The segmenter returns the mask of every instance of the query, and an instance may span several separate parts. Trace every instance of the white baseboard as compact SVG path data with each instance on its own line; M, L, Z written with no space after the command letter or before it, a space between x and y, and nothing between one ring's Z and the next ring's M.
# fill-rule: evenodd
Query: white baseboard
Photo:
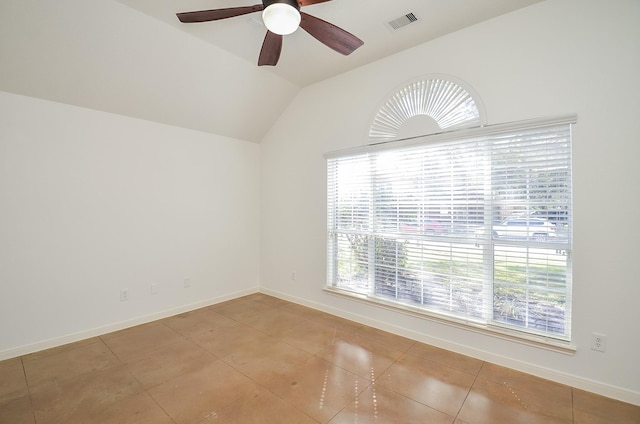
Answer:
M117 331L139 325L166 318L233 299L258 292L258 287L254 288L232 293L214 298L208 299L147 315L137 317L123 321L66 335L42 341L27 345L0 351L0 361L60 346Z
M515 359L488 352L468 346L455 343L428 335L392 325L366 317L322 304L295 297L284 293L260 287L260 292L347 319L421 342L498 365L512 369L603 396L640 406L640 393L578 376L557 371Z

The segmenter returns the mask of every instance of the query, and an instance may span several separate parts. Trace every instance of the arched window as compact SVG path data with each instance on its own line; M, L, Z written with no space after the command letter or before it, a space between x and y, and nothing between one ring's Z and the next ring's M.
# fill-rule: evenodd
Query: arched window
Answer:
M573 116L488 125L479 99L470 88L449 78L433 76L407 82L382 101L370 127L368 144L343 151L327 153L327 291L347 296L470 329L506 336L565 352L571 352L572 220L571 152Z
M395 140L436 133L456 128L467 128L485 125L486 119L483 107L477 95L465 84L448 76L433 75L416 78L395 89L381 104L370 128L369 135L370 142L374 143Z

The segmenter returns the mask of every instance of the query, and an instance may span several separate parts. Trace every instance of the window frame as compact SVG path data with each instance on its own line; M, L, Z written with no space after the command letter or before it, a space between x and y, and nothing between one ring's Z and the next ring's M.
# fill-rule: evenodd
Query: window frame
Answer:
M576 350L571 341L572 265L571 261L572 239L572 225L570 225L567 243L555 248L564 248L567 256L566 284L567 322L569 326L566 338L549 337L549 335L526 331L506 325L502 326L491 320L483 323L470 321L461 317L424 309L411 304L399 303L377 296L372 296L361 292L349 290L336 286L336 272L334 246L332 242L331 213L328 209L327 224L327 283L324 291L393 310L417 316L461 328L470 329L495 336L538 346L566 353L572 353ZM490 137L511 132L534 130L540 128L569 125L569 150L573 144L572 129L577 120L575 115L554 118L546 118L465 129L461 129L402 140L397 140L363 146L328 153L324 156L327 160L408 147L437 143L454 142L461 139ZM495 283L492 270L490 288L492 298ZM513 241L517 244L527 245L528 241ZM375 277L375 270L370 270L370 279ZM376 248L369 243L370 252ZM571 167L572 158L569 158L569 167ZM484 259L493 261L494 252L491 258ZM574 205L571 198L570 209ZM487 224L489 229L495 224ZM490 269L494 270L493 262ZM568 217L572 216L571 210ZM491 247L495 244L492 240ZM574 188L570 187L570 193Z

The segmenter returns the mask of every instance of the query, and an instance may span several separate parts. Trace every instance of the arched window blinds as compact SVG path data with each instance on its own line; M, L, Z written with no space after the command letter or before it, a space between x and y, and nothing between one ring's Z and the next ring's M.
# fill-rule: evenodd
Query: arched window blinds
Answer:
M402 129L413 119L417 117L427 117L435 123L433 127L422 126L422 130L418 129L414 130L412 135L423 135L455 128L466 128L484 125L486 122L483 110L477 96L472 95L472 90L461 82L453 82L450 77L436 76L427 76L410 81L394 91L381 105L371 125L369 133L369 140L374 143L387 141L401 138Z

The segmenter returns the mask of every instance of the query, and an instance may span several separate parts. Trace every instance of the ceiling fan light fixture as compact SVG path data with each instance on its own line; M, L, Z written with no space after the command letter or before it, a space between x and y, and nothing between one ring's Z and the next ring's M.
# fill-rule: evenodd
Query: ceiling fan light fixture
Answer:
M301 20L301 16L296 1L288 1L273 2L264 2L269 4L264 9L262 15L263 21L268 30L279 35L287 35L293 33L299 27Z

